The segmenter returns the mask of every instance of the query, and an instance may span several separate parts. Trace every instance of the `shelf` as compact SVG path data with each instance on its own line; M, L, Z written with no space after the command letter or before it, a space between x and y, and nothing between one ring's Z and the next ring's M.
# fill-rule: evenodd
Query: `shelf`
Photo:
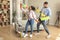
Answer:
M1 26L5 25L9 25L10 23L10 1L8 0L0 0L0 24Z

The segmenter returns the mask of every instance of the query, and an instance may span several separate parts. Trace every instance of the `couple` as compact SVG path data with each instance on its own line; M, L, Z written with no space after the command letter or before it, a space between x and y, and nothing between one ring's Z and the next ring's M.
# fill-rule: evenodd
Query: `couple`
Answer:
M30 6L29 8L28 19L28 20L25 27L25 33L24 37L27 37L28 36L27 31L28 31L28 27L30 24L31 32L30 37L32 37L33 28L34 20L37 22L37 31L39 34L39 27L42 22L42 24L43 26L48 35L47 38L49 38L51 36L49 32L47 27L46 26L46 20L42 21L37 19L34 11L35 11L35 7L34 6ZM43 12L44 12L46 16L50 16L51 12L50 8L48 8L48 2L44 2L43 6L45 6L40 10Z

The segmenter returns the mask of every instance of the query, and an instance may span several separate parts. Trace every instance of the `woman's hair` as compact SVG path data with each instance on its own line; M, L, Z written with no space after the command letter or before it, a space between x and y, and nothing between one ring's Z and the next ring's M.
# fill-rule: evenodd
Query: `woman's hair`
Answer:
M31 8L34 12L35 11L35 7L33 6L31 6Z

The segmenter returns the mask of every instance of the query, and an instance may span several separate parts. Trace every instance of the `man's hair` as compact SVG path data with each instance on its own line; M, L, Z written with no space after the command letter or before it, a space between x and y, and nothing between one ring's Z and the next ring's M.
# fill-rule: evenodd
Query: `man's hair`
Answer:
M35 11L35 7L33 6L31 6L32 10Z
M44 1L44 4L48 4L47 0L45 3Z

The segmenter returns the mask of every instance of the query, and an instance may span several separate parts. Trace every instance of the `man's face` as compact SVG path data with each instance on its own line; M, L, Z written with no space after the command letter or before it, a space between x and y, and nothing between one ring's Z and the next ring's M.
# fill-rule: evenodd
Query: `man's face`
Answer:
M48 7L48 4L46 4L42 5L46 8Z

